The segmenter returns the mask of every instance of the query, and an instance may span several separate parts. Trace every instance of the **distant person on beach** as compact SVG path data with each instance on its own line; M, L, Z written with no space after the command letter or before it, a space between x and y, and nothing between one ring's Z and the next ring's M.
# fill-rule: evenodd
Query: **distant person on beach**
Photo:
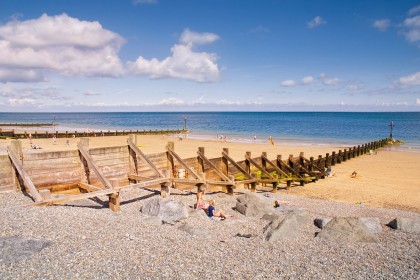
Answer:
M53 139L53 145L56 145L57 139L56 141L56 137L54 134Z
M222 220L226 219L226 215L224 214L222 210L216 211L215 206L215 200L211 200L208 209L208 215L210 218L217 217L221 218Z
M269 143L274 146L275 144L272 137L273 136L269 136Z
M200 185L198 188L198 190L196 195L197 199L196 204L194 208L201 209L205 210L208 209L208 205L204 202L203 196L206 189L206 185L204 184Z
M351 174L351 178L356 178L357 176L357 172L355 171Z
M29 136L29 140L31 145L32 145L32 135L30 132Z
M257 138L256 135L254 135L253 140L254 144L255 143Z

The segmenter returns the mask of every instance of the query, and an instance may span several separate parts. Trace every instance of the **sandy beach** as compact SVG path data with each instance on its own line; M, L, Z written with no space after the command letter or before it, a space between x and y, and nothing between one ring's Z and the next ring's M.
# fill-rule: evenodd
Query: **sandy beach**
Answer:
M264 229L268 223L265 219L243 216L234 209L238 195L250 192L245 189L236 189L233 197L219 191L210 191L205 194L205 200L215 199L217 208L232 216L225 221L211 220L202 211L193 209L196 187L190 190L173 190L170 199L180 202L187 207L189 215L188 219L173 223L156 224L138 210L147 202L159 196L159 192L149 189L138 189L121 193L121 211L113 212L107 207L107 196L101 196L94 200L75 201L66 205L43 207L28 206L32 201L29 197L13 192L0 194L0 242L4 248L0 252L0 279L136 279L140 278L155 279L266 279L281 278L304 279L329 279L334 278L357 279L376 278L399 279L417 279L420 271L419 262L420 250L419 233L390 229L386 224L396 217L405 217L420 223L420 176L417 172L420 154L399 152L386 148L373 155L364 155L333 167L336 176L301 186L295 184L289 191L282 189L275 194L271 193L271 188L257 187L256 196L270 206L275 199L290 202L285 206L272 210L275 215L285 213L291 209L307 212L309 221L322 217L374 217L379 219L381 226L378 243L340 243L328 241L315 237L320 231L311 221L304 225L300 237L291 237L281 241L269 242L264 239ZM175 151L184 158L196 156L197 147L205 147L207 157L219 157L223 148L229 148L230 155L238 161L243 159L246 151L250 151L256 156L265 151L270 159L281 153L284 157L304 151L306 157L324 155L346 147L322 146L290 146L262 144L248 144L171 138L167 136L139 136L137 145L147 154L164 151L168 141L175 141ZM27 139L22 141L24 153L34 153L49 150L75 149L78 139L71 139L68 146L65 139L60 139L54 144L51 139L35 139L34 144L41 146L44 150L32 150ZM125 145L127 137L98 137L90 139L90 147L116 146ZM17 256L8 238L19 238L36 245L39 251L31 254L27 248L23 255ZM3 152L9 140L0 140L0 147ZM349 177L352 171L357 171L357 179Z
M420 162L420 153L414 153L394 151L391 146L380 150L377 154L358 157L337 165L332 168L336 176L300 187L296 184L286 194L306 197L337 201L353 204L360 202L366 205L377 207L388 207L415 211L420 213L420 174L417 170ZM157 135L138 135L137 144L146 155L165 151L166 144L170 141L175 142L175 151L183 158L195 157L198 147L205 147L205 153L208 158L220 157L223 148L228 148L231 156L238 161L243 160L246 152L251 151L253 156L257 156L266 151L269 159L274 159L280 154L285 159L291 154L298 156L301 151L308 158L312 156L316 158L321 155L335 151L342 150L347 147L325 145L313 146L286 146L279 143L275 145L265 144L247 144L227 141L186 139L180 140L176 137ZM42 150L32 150L28 139L21 140L24 153L47 151L73 150L77 148L78 138L70 138L67 146L66 139L59 138L54 145L53 139L34 139L33 143L43 148ZM89 146L93 148L119 146L126 145L127 136L112 136L110 137L89 137ZM10 140L0 140L0 149L4 152ZM350 178L353 171L357 171L357 178Z

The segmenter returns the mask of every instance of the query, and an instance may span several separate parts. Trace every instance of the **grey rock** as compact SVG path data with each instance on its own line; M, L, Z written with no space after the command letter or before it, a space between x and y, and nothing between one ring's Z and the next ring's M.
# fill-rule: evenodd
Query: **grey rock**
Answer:
M387 224L391 227L391 228L407 232L420 232L420 224L419 222L408 218L398 217L396 218Z
M207 235L206 232L200 229L195 227L188 224L183 224L178 227L179 230L186 232L191 235L195 236L199 236L204 237Z
M287 214L279 216L266 226L264 230L265 240L268 241L275 241L279 240L292 238L296 238L300 237L302 233L302 229L303 225L310 221L307 213L303 212L299 213L292 212Z
M161 219L159 217L155 216L147 216L143 218L142 221L143 222L150 225L162 225L163 223Z
M251 193L248 193L241 195L237 198L237 202L235 207L237 211L246 216L251 217L263 216L266 213L272 212L272 209L268 206L269 205L260 199L259 199L257 195Z
M318 218L314 220L314 223L318 228L323 229L332 219L333 218L328 218L328 217L326 218Z
M158 218L166 223L169 223L177 221L188 218L188 210L186 206L182 202L159 198L155 198L146 202L141 209L141 212L146 215L159 217Z
M42 239L25 238L15 237L0 237L0 262L8 263L12 263L31 256L39 252L43 249L49 246L52 242L48 240Z
M382 226L381 226L379 218L375 217L360 217L359 219L367 228L369 232L376 234L380 233L382 230Z
M271 222L277 218L279 217L279 215L271 213L266 213L268 214L264 214L261 218L263 220L269 221Z
M317 238L322 238L330 241L337 242L370 242L374 243L380 241L377 235L372 233L360 219L356 217L336 217L331 220L317 236Z

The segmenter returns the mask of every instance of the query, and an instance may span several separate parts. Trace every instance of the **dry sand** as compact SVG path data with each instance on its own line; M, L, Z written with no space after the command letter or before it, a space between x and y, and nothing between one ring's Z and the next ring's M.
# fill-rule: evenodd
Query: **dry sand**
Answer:
M338 175L315 183L310 183L303 187L296 185L287 192L286 194L337 201L353 204L361 202L365 205L379 207L389 207L420 212L420 174L418 170L420 162L420 153L413 153L396 151L391 148L384 148L374 155L364 155L334 166L333 171ZM177 138L161 135L138 135L137 145L147 154L163 152L168 142L172 140L175 144L175 151L183 158L195 157L198 147L205 147L206 156L210 158L220 157L223 148L229 148L229 154L237 161L243 160L246 151L251 151L253 156L257 156L266 151L269 158L274 160L279 153L286 159L290 154L298 155L300 151L304 152L306 157L322 155L348 147L322 145L316 146L286 146L278 143L274 146L268 144L249 144L221 141L184 139L181 141ZM56 150L77 149L78 138L70 139L70 145L66 145L66 139L59 138L54 145L53 139L34 139L33 143L42 147L44 150L32 150L28 139L22 140L24 152L36 152L50 150ZM90 147L105 147L126 145L127 136L118 136L114 137L90 137ZM0 140L0 150L4 151L10 140ZM351 178L350 174L354 171L358 172L357 178Z

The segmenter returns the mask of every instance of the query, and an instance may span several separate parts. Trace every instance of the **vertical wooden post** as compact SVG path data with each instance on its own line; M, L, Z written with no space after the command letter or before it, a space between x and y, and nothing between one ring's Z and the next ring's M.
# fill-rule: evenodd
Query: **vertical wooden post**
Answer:
M221 169L224 174L229 177L229 165L228 160L224 157L222 157L222 161L221 165L222 163ZM227 148L223 148L223 150L228 156L229 152L229 149Z
M21 159L22 167L23 165L23 159L22 146L22 142L19 140L11 140L11 149L13 153L17 156L20 161ZM19 183L19 179L15 169L11 163L13 181L12 184L13 184L13 188L15 192L19 192L22 191L23 184L22 187Z
M167 153L167 169L171 171L170 172L171 176L169 177L174 177L176 172L175 167L174 160L172 156L168 151ZM172 149L170 150L174 151L174 142L168 142L167 146L167 149Z
M347 159L347 149L344 149L343 156L343 161L344 163Z
M334 166L336 162L336 153L334 150L332 153L331 162L331 166Z
M49 189L41 189L43 190L39 190L39 193L43 201L47 200L51 198L51 193Z
M109 208L113 211L115 212L120 211L120 195L118 191L117 193L113 193L108 195L109 197ZM117 179L112 179L110 180L112 188L116 188L119 187L119 180Z
M262 155L265 157L261 157L262 162L262 166L263 170L267 171L267 163L265 158L267 157L267 152L262 152Z
M247 159L245 159L245 169L248 174L251 174L251 165L249 160ZM251 158L251 153L252 152L248 151L247 150L246 155ZM249 189L250 184L246 183L248 184L245 184L245 188ZM251 190L252 192L252 189Z
M160 183L161 189L161 197L165 198L169 196L170 194L170 192L171 182L165 182L161 184ZM170 176L170 171L169 169L165 169L161 171L163 172L161 173L165 174L165 177L169 178Z
M283 170L282 163L281 165L282 159L282 155L277 155L277 159L276 161L278 168L280 168L282 171L286 171L284 170Z
M202 158L198 157L197 156L198 164L198 171L200 172L204 172L204 162ZM198 150L201 154L205 155L205 148L203 147L199 147Z
M331 164L329 153L326 153L325 162L325 167L328 168Z
M342 160L342 150L339 150L338 153L337 163L340 164Z
M81 175L81 182L90 183L90 171L88 165L86 161L81 154L80 157L81 165L80 163ZM89 150L89 138L87 138L81 137L79 140L80 145L88 152Z
M232 185L228 185L227 188L227 194L229 195L233 195L234 193L234 186ZM228 177L231 179L229 180L234 181L234 176L232 175Z

